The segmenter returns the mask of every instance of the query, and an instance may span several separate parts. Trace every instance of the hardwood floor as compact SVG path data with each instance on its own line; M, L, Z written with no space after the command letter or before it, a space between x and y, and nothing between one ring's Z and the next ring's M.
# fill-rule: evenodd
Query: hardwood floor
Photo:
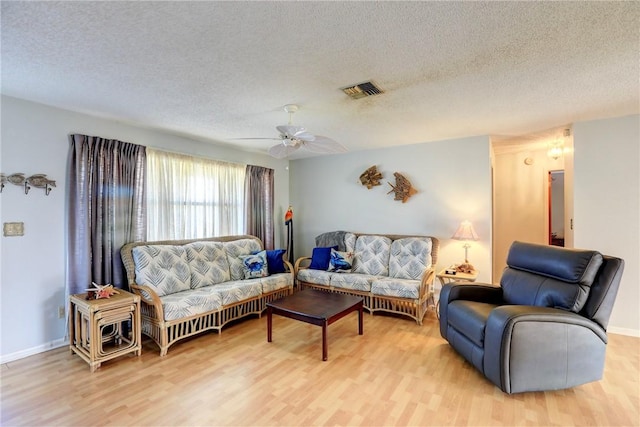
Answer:
M580 425L619 426L640 425L640 338L610 335L604 380L567 390L509 395L502 393L455 353L439 335L438 322L430 311L422 327L410 320L382 315L364 315L364 336L357 335L357 317L355 313L331 325L328 330L329 360L321 361L321 328L277 316L273 320L273 343L266 343L266 317L248 319L225 328L221 335L210 333L173 345L166 357L160 359L158 347L146 340L141 357L127 356L106 362L92 375L86 363L63 348L1 365L1 422L3 426L98 425L344 425L388 426L393 425L509 425Z

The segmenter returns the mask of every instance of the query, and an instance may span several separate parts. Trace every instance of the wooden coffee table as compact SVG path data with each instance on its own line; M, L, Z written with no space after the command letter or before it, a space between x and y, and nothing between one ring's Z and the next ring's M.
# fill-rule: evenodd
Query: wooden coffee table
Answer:
M267 308L267 341L272 343L272 315L275 314L322 327L322 360L326 362L328 358L327 339L327 326L353 312L358 310L358 334L363 336L363 298L349 295L306 289L266 304Z

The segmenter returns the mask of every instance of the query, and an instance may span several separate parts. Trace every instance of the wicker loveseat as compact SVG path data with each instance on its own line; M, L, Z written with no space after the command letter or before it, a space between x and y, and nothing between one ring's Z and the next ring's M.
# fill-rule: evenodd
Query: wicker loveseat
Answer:
M159 345L161 356L167 355L168 347L180 340L207 330L216 330L220 333L223 326L230 321L253 314L260 314L265 310L267 302L292 293L294 281L292 265L280 257L279 269L285 271L267 276L245 279L247 272L246 261L251 254L262 251L263 247L261 240L254 236L241 235L202 239L173 241L135 242L124 245L120 251L131 291L141 296L141 310L142 332L152 338Z
M312 257L303 257L298 259L295 264L296 283L299 288L309 287L334 292L363 296L365 309L372 313L376 311L384 311L405 315L412 318L420 325L429 305L433 305L433 286L439 246L439 241L436 237L381 234L360 234L348 232L330 232L316 237L316 246L325 246L338 247L338 251L353 252L353 263L349 272L336 272L309 268L312 264Z

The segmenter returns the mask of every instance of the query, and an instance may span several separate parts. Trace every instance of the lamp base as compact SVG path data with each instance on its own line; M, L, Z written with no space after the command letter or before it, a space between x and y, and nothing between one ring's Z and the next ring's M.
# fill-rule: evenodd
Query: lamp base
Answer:
M463 273L470 273L468 274L475 272L475 269L473 265L467 262L464 262L456 267L456 271Z

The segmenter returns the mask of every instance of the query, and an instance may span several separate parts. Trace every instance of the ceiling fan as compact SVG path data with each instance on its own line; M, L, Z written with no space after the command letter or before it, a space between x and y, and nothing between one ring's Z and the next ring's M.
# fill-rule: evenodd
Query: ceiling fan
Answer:
M292 125L292 115L300 108L296 105L292 104L284 105L284 111L289 113L289 123L286 125L275 126L280 134L278 138L240 138L243 139L267 139L281 141L272 147L267 152L272 156L281 160L300 148L303 148L316 153L337 153L346 152L347 150L343 145L329 138L322 136L314 135L306 131L304 127Z

